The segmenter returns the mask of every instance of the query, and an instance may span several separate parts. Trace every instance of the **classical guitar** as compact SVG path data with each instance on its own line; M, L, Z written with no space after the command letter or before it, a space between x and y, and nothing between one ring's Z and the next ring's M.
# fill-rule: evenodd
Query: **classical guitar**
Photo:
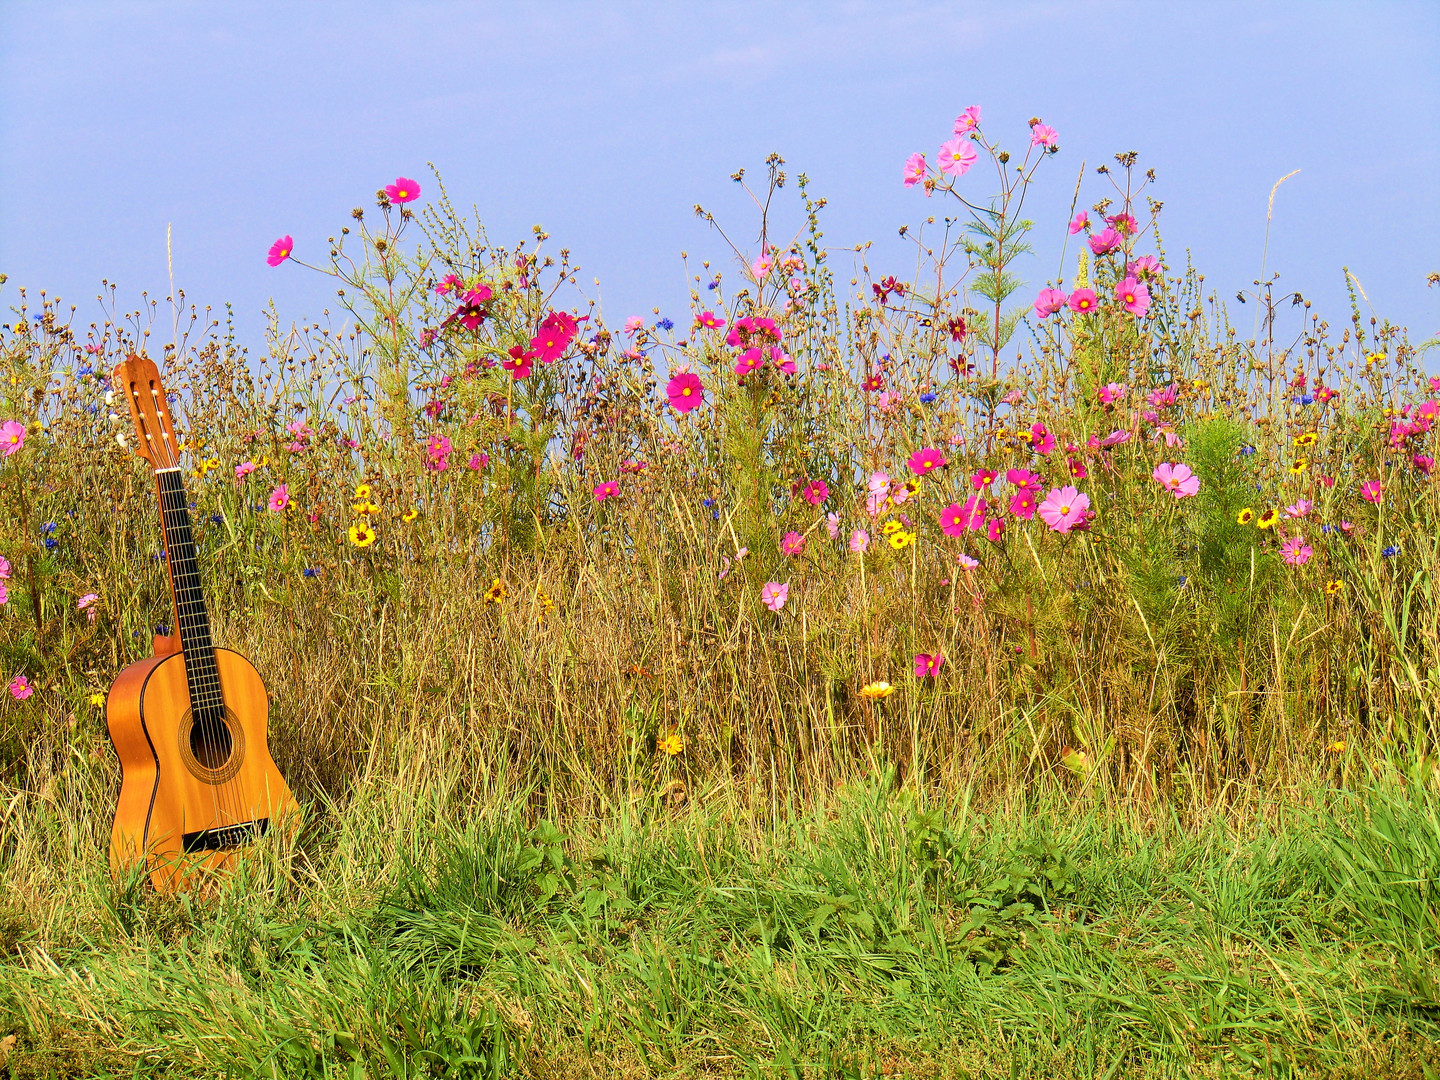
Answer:
M124 668L113 682L106 705L108 728L122 765L122 783L109 853L115 873L141 865L159 890L184 888L197 871L223 868L246 845L297 812L296 804L267 747L268 695L259 673L242 655L213 646L173 423L155 363L133 354L113 370L112 393L126 395L135 431L135 452L154 469L164 547L174 604L174 631L154 638L154 655Z

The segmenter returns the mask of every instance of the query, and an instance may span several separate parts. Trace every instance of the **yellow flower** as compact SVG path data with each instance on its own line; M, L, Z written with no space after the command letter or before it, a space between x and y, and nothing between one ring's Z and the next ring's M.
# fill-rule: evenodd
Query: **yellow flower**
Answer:
M543 622L548 615L554 611L554 604L545 591L537 586L536 593L537 615L537 622Z
M1379 362L1383 362L1386 358L1385 352L1377 352L1368 355L1366 359L1367 366Z
M893 550L901 550L913 543L915 539L915 534L902 531L893 533L889 537L889 543Z
M358 500L363 501L368 501L371 493L370 487L366 484L361 484L355 488L354 498Z
M1342 738L1333 741L1326 746L1326 750L1335 754L1343 753L1346 746L1345 740Z
M859 692L862 697L873 701L883 699L891 695L895 688L886 681L875 681L861 688Z
M1275 525L1279 516L1279 510L1273 508L1263 512L1256 523L1258 528L1263 529L1269 529Z
M348 535L350 541L356 548L364 548L376 541L377 535L367 522L349 528Z
M1255 516L1252 508L1247 506L1240 511L1236 519L1238 524L1245 525L1249 524Z
M418 509L412 508L402 515L402 520L406 522L410 522L414 520L418 517L419 513Z
M253 461L257 469L267 467L269 463L268 456L263 456Z
M1194 390L1201 391L1208 388L1208 384L1202 379L1197 378L1193 381L1192 386Z
M221 467L221 460L217 457L211 457L204 462L204 465L207 471Z
M1314 445L1317 440L1317 435L1313 432L1307 432L1295 437L1294 444L1301 447L1308 447Z
M682 753L684 749L684 741L678 733L673 732L657 742L657 748L672 757Z
M906 491L912 496L917 495L922 488L918 479L911 478L906 480L903 485Z
M89 700L90 705L97 707L103 707L106 702L106 695L98 692L90 695Z
M496 576L493 580L491 585L484 595L484 601L487 606L492 603L499 604L504 600L507 594L506 587L500 578Z
M1289 469L1290 475L1299 475L1305 471L1308 466L1308 459L1301 458L1293 462Z
M366 515L372 515L379 512L379 507L374 504L367 501L361 501L352 505L352 511L357 514Z
M897 520L892 519L882 524L881 533L887 536L891 535L902 530L904 526Z
M1326 583L1325 588L1326 595L1336 595L1342 593L1344 589L1344 581L1337 579L1332 579Z

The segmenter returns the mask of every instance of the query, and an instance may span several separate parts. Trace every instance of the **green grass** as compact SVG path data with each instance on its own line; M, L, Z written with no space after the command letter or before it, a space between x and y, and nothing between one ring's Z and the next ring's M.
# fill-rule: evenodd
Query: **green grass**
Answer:
M461 784L462 768L407 747L389 779L360 785L346 805L314 806L294 852L267 846L213 895L163 899L134 881L111 884L102 861L105 828L85 770L73 767L6 807L0 863L0 1032L17 1036L0 1076L407 1076L1148 1077L1153 1076L1434 1077L1440 1074L1440 789L1432 778L1393 772L1356 792L1323 789L1188 815L1151 817L1057 793L982 809L963 794L923 807L884 773L762 822L731 800L638 798L558 829L564 811Z

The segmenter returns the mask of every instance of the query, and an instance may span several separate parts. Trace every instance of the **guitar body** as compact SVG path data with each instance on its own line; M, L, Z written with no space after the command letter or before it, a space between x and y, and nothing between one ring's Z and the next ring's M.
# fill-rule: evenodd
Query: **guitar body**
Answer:
M223 648L214 651L225 703L225 730L197 728L193 721L182 652L177 650L131 664L116 677L107 701L107 723L122 766L122 786L109 848L113 872L143 864L156 888L168 892L184 886L191 874L225 867L247 843L273 828L282 828L298 808L268 749L268 695L258 672L243 656ZM172 639L157 638L157 647L166 648Z

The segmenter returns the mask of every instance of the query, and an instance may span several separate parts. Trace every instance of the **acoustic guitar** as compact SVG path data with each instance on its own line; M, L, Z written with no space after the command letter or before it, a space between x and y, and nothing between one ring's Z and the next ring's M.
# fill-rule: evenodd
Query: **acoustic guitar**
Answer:
M153 656L126 667L113 682L106 704L108 729L122 766L122 785L109 847L113 873L143 866L156 888L167 892L186 887L197 873L224 868L245 845L299 813L297 806L267 747L268 695L259 673L242 655L213 645L172 418L156 365L147 358L131 355L112 374L112 394L125 393L135 431L135 452L154 469L164 548L174 604L174 632L154 637Z

